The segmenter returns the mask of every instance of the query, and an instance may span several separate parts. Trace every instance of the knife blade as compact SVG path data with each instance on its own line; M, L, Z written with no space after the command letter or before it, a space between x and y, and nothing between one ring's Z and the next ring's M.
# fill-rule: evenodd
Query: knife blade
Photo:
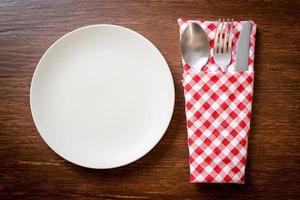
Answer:
M247 71L248 69L249 51L250 36L251 28L251 23L249 22L244 22L243 25L242 29L240 33L237 45L237 51L236 58L235 71Z

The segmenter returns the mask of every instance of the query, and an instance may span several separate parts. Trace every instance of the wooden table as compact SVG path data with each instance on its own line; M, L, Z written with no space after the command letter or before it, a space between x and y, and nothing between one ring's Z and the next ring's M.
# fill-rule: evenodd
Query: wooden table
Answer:
M46 0L2 0L0 4L0 199L30 198L35 199L61 199L91 199L95 198L112 199L259 199L300 199L300 193L300 108L300 35L300 1L294 1L213 1L205 0L169 1L165 0L147 1L80 1L62 0L58 1ZM152 41L161 51L170 66L176 87L176 104L172 121L164 137L151 152L141 159L127 166L110 170L93 170L76 166L64 160L53 152L40 137L32 120L29 104L29 94L30 82L37 63L47 48L62 35L79 27L98 23L109 23L128 27L142 34ZM252 124L245 185L221 184L190 184L188 180L189 173L188 168L187 136L185 122L183 90L181 83L182 70L179 47L179 38L177 22L178 17L192 18L213 19L230 16L237 20L253 19L258 25L255 67L256 71Z

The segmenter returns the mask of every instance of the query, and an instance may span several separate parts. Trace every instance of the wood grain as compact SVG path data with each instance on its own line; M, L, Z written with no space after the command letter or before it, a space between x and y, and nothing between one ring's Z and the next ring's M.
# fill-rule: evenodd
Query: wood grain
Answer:
M1 0L0 5L0 199L162 199L300 199L300 108L300 58L299 54L300 44L300 1L249 1L200 0L170 1L166 0L146 1L80 1L62 0L58 1L44 0ZM132 164L112 170L92 170L76 166L64 160L50 150L38 134L31 117L29 103L29 90L31 78L37 63L47 48L56 40L67 32L82 26L100 23L116 24L130 28L142 34L152 41L161 51L169 64L174 78L176 90L176 104L172 121L163 139L149 154ZM189 184L188 179L188 167L187 136L185 122L183 90L181 83L182 72L179 47L178 29L176 20L180 17L200 19L215 19L230 16L237 20L253 19L258 25L255 67L256 73L252 123L245 185L219 184Z

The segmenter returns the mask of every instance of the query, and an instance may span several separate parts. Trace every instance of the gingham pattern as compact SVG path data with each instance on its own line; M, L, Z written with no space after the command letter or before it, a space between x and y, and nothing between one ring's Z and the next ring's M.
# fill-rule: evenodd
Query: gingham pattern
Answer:
M183 85L185 94L189 152L190 174L190 182L197 182L234 183L244 183L244 178L247 153L248 134L250 129L251 108L252 104L254 72L253 70L254 62L254 49L256 29L256 25L252 22L252 29L249 56L249 71L243 72L234 72L236 45L241 27L241 22L234 22L234 31L232 60L227 72L221 72L211 56L207 64L202 71L197 72L184 63ZM207 21L196 21L207 33L212 48L213 40L217 22ZM178 21L180 28L180 37L186 25L187 20L179 19Z

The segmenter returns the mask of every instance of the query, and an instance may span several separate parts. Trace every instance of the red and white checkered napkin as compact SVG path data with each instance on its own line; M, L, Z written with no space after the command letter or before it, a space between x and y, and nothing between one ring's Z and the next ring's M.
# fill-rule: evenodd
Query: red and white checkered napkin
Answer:
M185 96L188 137L190 172L190 182L238 183L244 183L244 179L247 151L248 136L250 128L251 110L252 104L253 90L254 72L253 68L254 64L254 52L256 29L256 24L252 22L252 29L249 56L249 71L239 72L234 71L236 48L236 44L242 27L240 22L234 22L234 31L232 61L226 72L222 72L220 68L215 63L211 55L207 64L202 70L197 72L182 61L184 65L183 83ZM210 46L213 47L213 41L215 30L217 25L217 21L197 21L206 32L210 42ZM180 34L181 35L188 21L179 18Z

